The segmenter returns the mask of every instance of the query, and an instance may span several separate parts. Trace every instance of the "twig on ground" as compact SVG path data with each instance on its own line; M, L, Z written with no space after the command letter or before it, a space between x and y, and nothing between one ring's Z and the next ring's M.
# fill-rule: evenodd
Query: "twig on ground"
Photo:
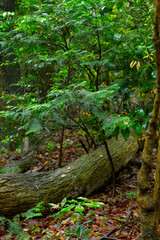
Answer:
M108 237L104 235L104 236L96 240L102 240L106 239L113 240L119 240L121 239L110 237Z
M120 232L121 233L124 228L128 223L131 217L133 217L133 211L131 210L124 224L119 228Z
M60 143L59 156L58 167L61 168L62 166L62 162L63 150L63 146L64 132L64 124L61 129L60 138Z
M106 234L100 238L96 239L99 240L110 239L110 240L114 239L113 240L118 238L115 238L109 237L110 235L120 230L120 233L128 223L130 219L133 215L133 211L131 210L124 224L118 228L114 227L116 228L114 228Z

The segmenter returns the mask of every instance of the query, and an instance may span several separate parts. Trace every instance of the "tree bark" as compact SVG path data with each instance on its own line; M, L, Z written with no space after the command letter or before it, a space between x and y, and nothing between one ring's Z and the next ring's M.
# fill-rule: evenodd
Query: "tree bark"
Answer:
M111 168L106 152L105 147L101 146L96 150L81 157L72 163L62 168L55 171L40 173L11 174L0 174L0 215L11 216L25 211L34 206L38 203L44 201L45 205L50 202L54 203L59 202L65 197L70 198L75 198L78 196L88 196L94 191L105 185L112 175ZM130 136L126 142L121 135L118 140L114 139L109 140L108 144L113 161L115 170L116 172L128 163L134 156L138 148L137 140Z

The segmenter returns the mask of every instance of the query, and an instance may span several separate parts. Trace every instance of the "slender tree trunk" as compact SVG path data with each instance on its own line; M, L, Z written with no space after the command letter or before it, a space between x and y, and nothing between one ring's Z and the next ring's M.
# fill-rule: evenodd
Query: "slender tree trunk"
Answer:
M5 11L7 11L14 12L15 10L15 0L3 0L3 7Z
M3 66L2 68L3 72L3 90L7 91L7 93L11 93L18 90L17 86L14 86L10 87L8 86L14 83L17 83L20 79L21 78L21 74L20 67L18 63L17 63L13 65L11 64L7 66ZM10 12L15 12L15 0L2 0L3 4L3 11L5 12L9 11ZM8 61L9 63L13 63L15 58L18 57L14 54L9 54L9 56L3 56L5 55L0 56L0 63ZM7 31L9 31L8 29Z
M63 146L64 132L64 126L62 126L60 136L60 144L59 155L59 159L58 166L61 167L62 167L62 163L63 151Z
M70 82L71 74L71 66L69 64L68 68L68 72L66 82L66 86L69 86Z
M144 240L158 240L157 232L157 228L159 220L159 213L156 211L159 211L158 201L159 195L159 184L158 180L159 168L159 164L157 164L156 175L156 179L154 189L154 194L148 194L153 191L151 186L149 178L152 170L153 164L153 157L152 157L156 134L160 104L160 37L159 32L160 10L160 0L155 0L155 11L154 26L153 39L155 47L155 53L157 72L157 90L154 105L152 117L149 123L148 129L146 135L145 143L144 148L142 155L142 159L143 163L138 175L138 182L137 201L140 206L141 211L140 216L142 226L142 230L141 239Z

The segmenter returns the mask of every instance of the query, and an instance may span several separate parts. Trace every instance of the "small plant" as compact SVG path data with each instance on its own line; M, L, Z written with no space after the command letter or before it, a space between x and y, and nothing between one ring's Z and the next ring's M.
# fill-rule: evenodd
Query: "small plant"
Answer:
M88 235L86 234L90 233L90 229L85 228L85 224L87 224L93 221L94 219L95 218L90 218L92 214L93 215L94 211L90 212L85 215L85 207L92 208L101 208L105 204L92 199L88 199L84 197L78 197L76 201L76 199L71 200L67 200L66 198L63 199L61 203L57 204L50 203L51 209L58 212L53 215L50 217L54 217L56 219L65 219L61 221L61 225L70 222L72 225L70 229L66 229L64 232L67 238L66 237L67 240L73 238L71 237L76 237L88 240L90 239Z
M41 232L41 228L39 226L35 225L31 225L30 227L31 231L31 235L32 234L40 233Z
M23 220L27 220L31 218L38 217L42 217L43 215L42 213L45 209L44 205L43 207L43 202L38 203L35 207L34 207L30 209L26 212L21 214L21 216L25 219Z
M16 215L13 219L12 221L8 219L7 219L4 217L0 217L0 222L7 227L7 228L9 232L5 239L11 239L9 238L13 235L15 236L15 240L29 240L31 236L24 232L22 227L21 227L19 222L20 220L20 215Z
M9 151L5 148L3 146L0 151L2 154L8 154Z
M131 197L136 197L136 192L131 192L127 194L129 199L133 198Z
M48 142L47 146L46 146L48 150L53 150L55 147L55 143L51 142Z
M7 237L6 235L6 240L10 238L13 234L14 235L16 240L28 240L32 237L31 236L24 232L23 229L20 224L20 217L23 217L25 220L36 217L43 216L41 212L46 208L43 206L43 202L39 202L35 207L30 209L26 212L21 214L16 215L13 219L14 220L6 219L5 217L1 217L0 215L0 223L1 223L7 227L7 228L9 232ZM36 229L31 229L34 230Z
M20 172L18 173L22 172L22 169L19 167L13 167L9 168L6 168L0 169L0 174L6 174L11 173L15 173L18 172L16 173Z
M6 143L10 141L10 137L7 135L6 134L5 139L2 140L1 143Z
M16 153L20 153L22 151L22 147L19 145L16 149Z

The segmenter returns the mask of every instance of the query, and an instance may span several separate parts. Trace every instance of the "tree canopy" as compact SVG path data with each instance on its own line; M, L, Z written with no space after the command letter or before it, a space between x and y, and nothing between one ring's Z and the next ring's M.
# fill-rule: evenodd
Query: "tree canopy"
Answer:
M105 3L99 0L91 1L33 1L16 1L16 12L1 11L1 34L0 32L2 62L1 67L5 79L5 71L10 66L14 67L17 63L21 70L21 79L16 83L11 83L15 90L12 94L7 94L7 90L9 86L5 82L5 86L2 90L2 99L9 105L14 101L14 107L10 105L10 110L0 113L10 121L19 122L19 128L24 128L26 133L39 132L43 129L46 121L54 121L65 126L69 117L70 113L76 104L78 109L81 105L81 111L77 111L76 119L80 123L84 121L93 126L97 125L97 119L103 129L105 129L107 135L121 131L124 137L128 138L130 125L138 134L141 134L141 126L146 128L152 111L156 74L154 56L154 48L152 39L153 17L154 9L151 1L109 1ZM7 60L10 55L14 56L12 62ZM7 128L8 122L5 123Z

